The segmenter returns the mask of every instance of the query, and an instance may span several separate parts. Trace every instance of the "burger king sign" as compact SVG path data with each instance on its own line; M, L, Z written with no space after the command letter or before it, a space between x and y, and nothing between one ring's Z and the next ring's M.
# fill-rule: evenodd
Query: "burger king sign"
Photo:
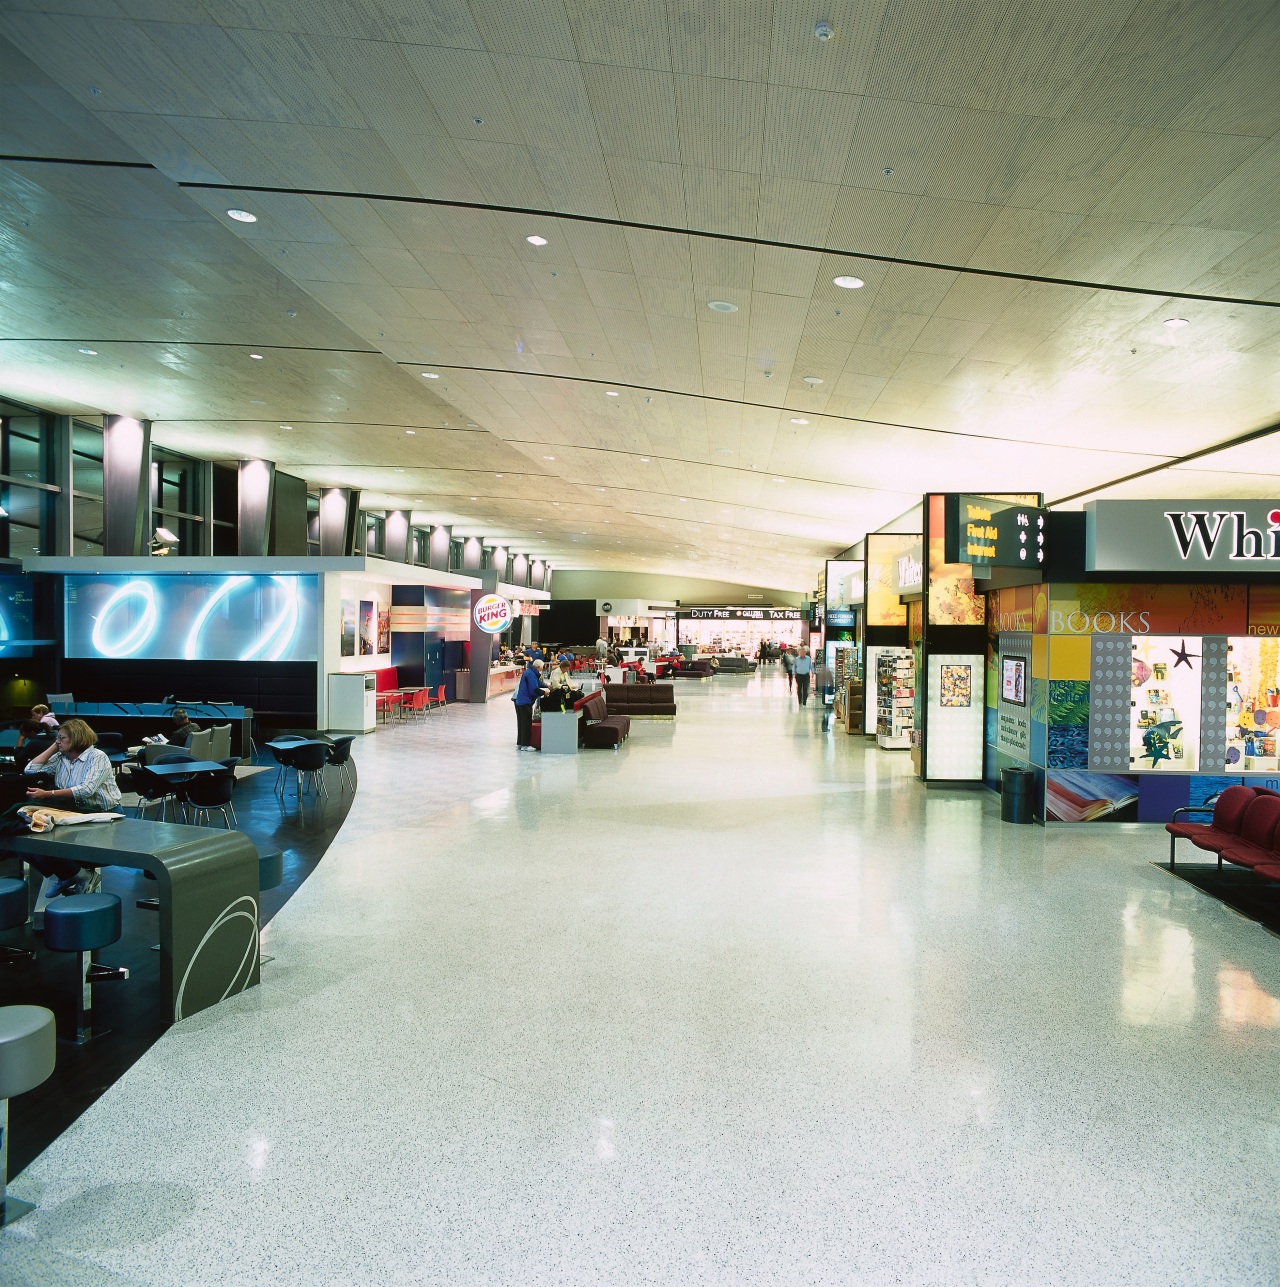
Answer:
M479 629L490 634L499 634L511 625L513 614L510 602L499 595L490 593L480 596L473 608L473 618Z

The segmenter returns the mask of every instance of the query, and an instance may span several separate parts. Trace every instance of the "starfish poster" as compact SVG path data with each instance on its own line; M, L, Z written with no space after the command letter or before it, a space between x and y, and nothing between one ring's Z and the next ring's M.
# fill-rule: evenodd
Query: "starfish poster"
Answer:
M1130 694L1130 740L1129 759L1131 771L1194 773L1199 769L1202 663L1200 637L1151 636L1133 639Z

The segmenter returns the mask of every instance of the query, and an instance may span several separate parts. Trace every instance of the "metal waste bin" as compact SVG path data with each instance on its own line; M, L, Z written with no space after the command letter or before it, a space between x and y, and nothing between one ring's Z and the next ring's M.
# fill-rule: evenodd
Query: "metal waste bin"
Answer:
M1032 770L1006 768L1001 771L1001 801L1000 812L1002 821L1021 824L1034 822L1035 813L1033 804L1036 776Z

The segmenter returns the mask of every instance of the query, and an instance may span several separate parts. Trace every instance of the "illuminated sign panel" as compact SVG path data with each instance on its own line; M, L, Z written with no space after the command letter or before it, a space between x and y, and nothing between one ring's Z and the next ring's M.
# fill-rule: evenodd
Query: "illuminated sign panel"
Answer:
M1038 569L1044 565L1046 554L1046 511L1033 505L1011 503L987 497L949 494L946 498L945 557L948 563L960 563L983 567L1023 568Z
M797 609L753 608L694 608L677 612L677 618L683 620L761 621L798 621L803 619L805 614Z
M493 634L501 633L510 627L514 614L511 602L501 596L494 594L485 594L476 601L473 610L473 618L477 627L486 633Z
M1086 504L1086 569L1102 571L1186 572L1208 570L1243 573L1280 571L1280 500L1224 500L1196 500L1097 501Z
M292 575L197 575L185 576L67 575L64 592L65 649L67 657L244 661L316 661L316 577Z

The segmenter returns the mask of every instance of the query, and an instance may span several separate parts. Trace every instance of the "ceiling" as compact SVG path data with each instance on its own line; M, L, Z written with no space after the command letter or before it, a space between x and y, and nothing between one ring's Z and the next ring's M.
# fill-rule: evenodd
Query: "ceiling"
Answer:
M823 2L734 0L1 0L1 152L0 207L0 393L57 410L145 414L159 443L217 458L262 454L314 484L359 485L369 507L400 506L571 567L664 571L801 590L813 584L816 563L914 504L923 490L1036 490L1073 505L1092 495L1274 496L1280 493L1276 439L1235 440L1280 421L1280 8L1257 0Z

